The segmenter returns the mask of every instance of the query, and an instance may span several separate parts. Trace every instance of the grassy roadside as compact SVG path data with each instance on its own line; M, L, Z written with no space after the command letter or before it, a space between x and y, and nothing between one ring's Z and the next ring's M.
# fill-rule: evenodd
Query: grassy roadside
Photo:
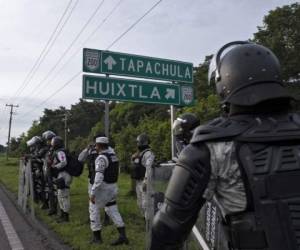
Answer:
M128 175L121 174L118 185L119 187L118 206L126 225L127 234L131 244L127 246L110 247L109 243L116 239L118 235L116 228L112 225L103 228L103 233L102 234L104 242L101 246L95 246L88 244L91 236L88 219L88 206L87 183L87 174L86 172L78 178L74 178L71 188L71 200L70 223L61 225L56 223L53 217L46 216L46 211L40 210L37 205L36 213L37 217L43 221L65 241L69 245L76 249L87 250L98 249L109 250L107 249L125 250L129 249L136 250L140 250L144 249L144 237L145 233L143 220L138 211L135 198L127 195L127 194L130 189L130 179ZM7 189L17 195L19 167L18 159L11 158L7 162L4 157L0 157L0 181L5 185Z

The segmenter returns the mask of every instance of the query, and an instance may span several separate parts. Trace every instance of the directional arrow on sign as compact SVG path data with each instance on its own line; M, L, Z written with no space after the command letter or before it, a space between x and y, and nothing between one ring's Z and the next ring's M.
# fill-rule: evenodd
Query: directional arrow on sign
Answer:
M174 99L175 99L175 89L168 89L170 88L166 89L167 92L165 96L166 99L171 99L169 98Z
M114 65L116 65L117 64L113 57L112 56L108 56L104 61L105 65L106 63L108 67L108 70L112 70Z

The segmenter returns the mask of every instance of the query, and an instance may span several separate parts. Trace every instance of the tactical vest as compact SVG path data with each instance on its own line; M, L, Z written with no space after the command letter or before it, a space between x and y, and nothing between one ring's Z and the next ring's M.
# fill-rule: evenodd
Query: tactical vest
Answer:
M105 169L104 174L104 182L109 183L115 183L118 181L119 169L119 162L117 156L113 153L102 153L99 155L105 155L107 158L109 162L109 163L108 167Z
M234 141L236 148L236 158L239 164L246 190L247 204L246 210L238 213L228 214L225 219L228 226L229 242L231 249L247 250L251 249L276 250L295 250L300 249L300 116L297 114L289 114L287 115L280 115L255 117L247 116L239 116L226 119L218 119L205 126L196 131L192 142L225 141Z
M95 161L98 156L98 154L94 149L88 156L87 160L88 162L87 161L88 172L88 176L90 184L94 184L95 174Z
M138 157L134 158L133 161L132 167L131 178L137 180L143 180L145 176L146 170L145 166L143 164L142 166L142 161L144 154L150 149L147 149L139 153Z

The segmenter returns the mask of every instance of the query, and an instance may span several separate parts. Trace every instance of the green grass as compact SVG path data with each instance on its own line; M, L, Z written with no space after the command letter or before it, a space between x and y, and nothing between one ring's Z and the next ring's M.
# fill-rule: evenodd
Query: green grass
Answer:
M130 242L128 246L124 245L120 246L112 247L108 244L117 238L118 234L115 226L112 225L102 228L102 235L104 243L100 246L89 245L89 242L91 238L91 231L89 227L89 222L87 184L87 173L85 172L81 177L73 178L73 182L71 188L71 201L70 222L65 224L57 224L53 217L46 216L46 211L40 210L36 205L36 216L48 225L51 229L57 233L64 242L76 249L87 250L98 249L109 250L107 249L126 250L128 249L137 250L145 249L144 244L145 229L144 222L138 210L135 198L127 195L131 187L129 176L124 174L120 175L118 186L119 186L118 204L120 212L125 222L127 234ZM5 158L0 157L0 180L6 187L10 191L17 194L18 184L18 176L19 170L18 163L18 159L9 159L7 162Z
M18 190L18 186L19 166L19 160L15 158L9 158L7 162L5 156L1 156L0 159L0 182L1 182L5 185L8 190L17 195Z

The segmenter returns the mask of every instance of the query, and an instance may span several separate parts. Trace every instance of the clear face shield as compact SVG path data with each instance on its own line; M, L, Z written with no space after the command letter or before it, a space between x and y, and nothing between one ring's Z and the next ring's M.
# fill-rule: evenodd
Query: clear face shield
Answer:
M174 136L177 137L181 136L183 133L182 122L183 124L184 120L180 118L177 118L173 123L172 128Z
M208 85L210 85L213 81L213 83L217 83L221 78L220 71L220 62L222 58L226 55L226 53L236 46L246 44L250 44L250 42L246 41L235 41L226 44L215 54L211 60L209 67L208 74Z
M31 147L36 146L40 141L41 143L41 139L37 136L32 137L29 141L26 142L26 143L28 147Z
M219 72L217 70L216 58L216 54L214 54L210 62L208 73L208 85L210 85L216 83L216 75L217 73L219 78Z
M26 142L27 147L32 147L34 145L33 138L32 138Z

